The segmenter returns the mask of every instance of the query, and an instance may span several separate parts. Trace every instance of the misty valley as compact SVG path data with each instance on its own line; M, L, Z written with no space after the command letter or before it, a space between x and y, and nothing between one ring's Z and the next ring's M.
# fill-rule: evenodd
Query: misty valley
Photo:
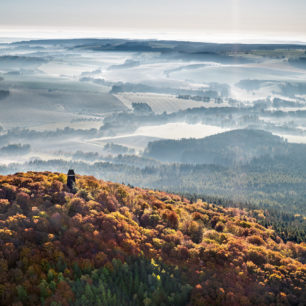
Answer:
M306 48L302 45L271 45L223 44L146 40L104 39L71 39L67 40L40 40L0 43L0 173L7 174L24 171L53 171L66 172L70 167L80 174L94 175L104 180L183 194L190 198L203 197L225 205L229 200L243 207L258 207L283 213L279 218L292 225L292 232L281 233L283 238L301 242L305 233L306 175Z
M68 39L26 40L16 39L11 42L0 42L0 305L90 306L97 305L113 306L240 305L305 305L306 215L306 46L302 44L226 44L157 40L115 39Z

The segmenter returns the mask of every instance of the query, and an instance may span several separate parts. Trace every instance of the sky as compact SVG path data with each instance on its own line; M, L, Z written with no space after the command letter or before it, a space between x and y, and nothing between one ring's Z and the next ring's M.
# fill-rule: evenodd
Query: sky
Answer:
M306 0L153 0L18 0L0 0L0 36L19 35L34 35L38 36L51 35L100 37L107 36L122 36L141 37L158 36L166 38L190 38L194 40L204 40L218 37L222 40L255 39L271 39L284 41L289 40L302 41L306 42Z

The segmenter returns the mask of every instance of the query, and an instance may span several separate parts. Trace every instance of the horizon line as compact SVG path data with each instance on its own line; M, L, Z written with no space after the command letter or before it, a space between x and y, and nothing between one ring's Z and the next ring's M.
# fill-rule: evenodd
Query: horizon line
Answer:
M287 35L281 36L270 33L263 35L259 33L219 33L221 32L212 33L173 31L140 31L136 29L128 30L107 30L93 29L49 28L45 28L38 30L35 28L0 28L0 43L9 43L27 40L49 40L60 39L64 40L71 39L116 39L139 40L179 41L224 44L295 44L302 45L306 44L306 37Z

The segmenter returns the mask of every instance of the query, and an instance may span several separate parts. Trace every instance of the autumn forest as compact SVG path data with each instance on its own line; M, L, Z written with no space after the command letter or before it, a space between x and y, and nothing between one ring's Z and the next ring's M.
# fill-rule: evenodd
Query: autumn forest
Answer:
M66 186L67 176L59 173L43 172L28 172L0 177L0 305L9 305L134 305L304 305L306 298L305 284L306 278L306 244L287 241L266 221L267 215L262 209L230 207L214 204L198 199L98 180L90 176L77 176L75 188L71 190Z

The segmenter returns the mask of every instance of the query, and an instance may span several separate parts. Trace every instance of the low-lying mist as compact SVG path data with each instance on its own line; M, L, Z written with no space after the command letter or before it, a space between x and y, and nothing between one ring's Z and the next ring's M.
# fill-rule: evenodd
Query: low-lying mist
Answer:
M0 44L0 173L36 170L66 171L70 167L83 174L93 174L101 178L135 185L172 191L207 194L282 205L288 200L300 207L305 201L305 179L306 107L306 71L304 63L306 47L299 45L227 45L161 41L103 40L79 39L12 42Z

